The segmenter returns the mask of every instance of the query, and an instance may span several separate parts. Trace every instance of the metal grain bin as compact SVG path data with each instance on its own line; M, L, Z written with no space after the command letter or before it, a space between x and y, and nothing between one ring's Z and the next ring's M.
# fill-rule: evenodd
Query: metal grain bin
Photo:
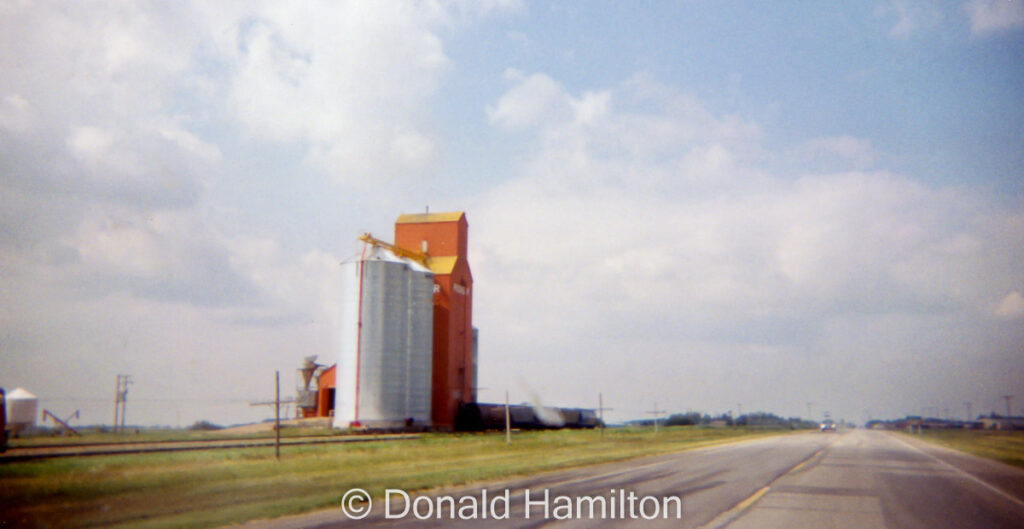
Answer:
M399 426L412 419L415 424L428 425L430 421L433 311L433 275L428 269L413 261L401 258L384 248L368 246L364 254L354 260L343 263L341 338L336 384L334 426L341 428L352 426L383 427Z
M38 407L38 399L35 395L20 387L6 394L6 426L16 434L21 431L34 426Z

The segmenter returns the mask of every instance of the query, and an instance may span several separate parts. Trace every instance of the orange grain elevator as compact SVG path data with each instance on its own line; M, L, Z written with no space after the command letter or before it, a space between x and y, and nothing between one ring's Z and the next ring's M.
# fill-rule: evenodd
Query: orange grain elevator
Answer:
M468 237L468 225L464 212L401 214L395 224L394 245L403 249L427 255L426 265L434 274L432 383L431 400L431 419L435 428L453 429L459 403L476 402L476 334L472 324L472 303L473 281L467 257Z

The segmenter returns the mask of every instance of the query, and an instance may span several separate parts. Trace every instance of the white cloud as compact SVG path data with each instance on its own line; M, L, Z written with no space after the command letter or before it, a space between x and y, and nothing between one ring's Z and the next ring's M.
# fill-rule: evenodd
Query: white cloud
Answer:
M512 70L505 75L513 86L487 110L491 121L504 128L533 132L539 154L529 160L531 174L544 177L545 182L575 190L582 181L626 184L650 190L666 190L699 183L708 188L723 184L716 180L741 174L752 177L735 154L739 150L754 152L761 132L758 126L735 116L714 116L693 96L673 90L643 75L637 75L611 90L588 91L577 97L569 94L561 84L544 74L526 74ZM642 169L623 164L634 159L653 160L653 165ZM659 112L632 111L621 107L640 108L655 105Z
M201 139L197 136L184 129L179 125L175 123L171 123L157 128L158 133L164 138L175 143L179 148L208 162L217 162L221 160L222 156L220 149L215 145Z
M329 3L315 6L318 14L270 3L238 31L239 49L225 51L236 54L237 65L230 80L229 99L233 113L254 135L278 141L302 143L309 146L309 161L346 185L368 185L382 176L408 179L423 172L435 160L438 146L427 126L429 103L450 63L439 38L430 27L444 15L430 4L417 4Z
M1014 291L1006 295L996 306L994 312L998 316L1005 319L1019 319L1024 317L1024 297L1020 292Z
M941 13L926 3L918 2L910 2L903 0L890 0L887 4L877 6L874 12L875 18L887 18L892 15L896 18L896 22L889 30L888 35L893 38L906 39L915 33L936 28L942 20Z
M519 9L518 2L310 3L299 8L272 3L80 4L0 3L0 155L4 168L0 181L0 289L5 292L0 321L5 380L32 380L41 395L94 395L96 379L112 372L133 372L154 392L225 393L238 400L216 419L236 421L255 415L246 404L268 385L254 381L250 368L288 370L299 357L331 351L336 300L336 258L327 251L248 224L238 217L236 195L286 194L293 179L271 168L249 171L247 154L268 146L301 158L348 189L394 181L404 189L432 165L442 147L430 127L431 102L450 64L438 33L496 12ZM146 421L168 421L168 409L146 409ZM303 225L311 212L295 210L282 222ZM42 375L42 364L65 366L66 372ZM189 423L206 410L180 410ZM107 417L84 410L92 423ZM284 163L277 154L259 159Z
M0 67L6 74L0 78L0 94L5 104L0 109L0 132L6 151L4 187L57 193L58 200L70 198L67 193L76 193L75 199L56 209L69 231L73 230L83 207L96 200L179 207L196 201L197 188L217 174L209 159L188 150L201 145L196 134L180 125L168 128L191 92L196 76L190 70L200 38L192 31L179 31L190 13L185 9L149 10L135 4L108 4L101 7L76 4L44 3L29 5L6 4L0 22ZM196 141L182 143L190 134Z
M1020 1L1000 0L971 0L963 6L969 17L972 34L979 36L983 36L1004 33L1024 27L1024 5Z
M77 127L72 133L68 140L68 145L73 155L80 160L88 162L96 162L102 160L109 151L114 142L112 136L108 133L98 128L89 126Z
M877 346L846 331L859 326L863 332L885 320L890 341L889 360L917 354L912 339L938 319L957 321L950 332L974 335L989 310L993 294L1024 279L1013 265L1024 245L1023 223L979 190L937 188L882 170L773 175L757 166L765 159L761 127L732 116L714 115L696 98L675 92L648 79L593 93L609 94L584 127L571 111L586 97L571 94L557 81L541 74L515 74L511 88L490 108L493 124L533 133L535 140L517 178L493 190L472 215L474 275L478 283L478 319L490 348L485 376L507 376L520 371L518 355L558 357L577 377L613 387L622 379L641 377L650 391L677 402L712 401L717 393L700 394L709 380L739 385L767 400L786 398L772 385L793 375L775 371L778 362L801 366L802 377L829 370L829 364L849 364L851 369L881 369ZM797 148L839 159L838 167L870 162L874 158L869 141L842 135L809 142ZM541 388L557 401L580 401L590 389L563 383L566 373L555 366L552 373L531 371L532 388Z
M9 94L4 97L0 104L0 127L15 133L23 134L30 131L33 125L33 112L30 104L25 98L18 94Z
M48 393L94 391L71 378L95 379L126 370L168 385L152 391L224 390L258 397L266 387L250 370L290 369L297 358L332 350L337 285L333 238L350 223L313 219L345 208L350 222L378 222L392 204L421 201L411 188L440 166L505 164L469 156L449 158L433 109L456 65L442 38L479 18L522 7L515 2L305 3L299 8L274 3L98 4L0 3L0 247L4 376L35 377ZM564 404L589 402L571 391L590 391L597 383L634 392L649 388L712 408L721 383L774 395L762 375L776 382L796 375L779 366L808 364L819 371L864 355L863 371L879 369L877 350L909 366L927 347L989 339L983 325L1018 316L1024 221L983 191L938 188L883 170L871 140L838 134L778 148L756 121L714 111L695 95L642 73L614 85L570 91L558 76L509 69L506 91L485 108L496 135L511 133L512 179L451 177L451 183L483 193L469 209L478 317L489 372L525 370L522 358L545 358L544 368L524 373L536 388L563 392ZM929 27L909 4L899 4L894 37ZM794 176L765 170L769 162L803 155L808 162ZM565 383L568 369L588 384L581 390ZM41 364L70 366L56 380ZM998 358L1005 343L984 349ZM342 186L324 186L323 174Z
M91 297L102 297L111 292L128 292L138 297L201 306L240 306L260 302L260 293L247 269L234 265L231 241L206 225L190 211L152 211L141 214L126 209L116 212L93 211L85 217L75 233L60 240L61 245L74 250L76 259L63 267L71 290L80 289Z
M547 120L555 119L559 116L571 115L573 102L561 85L545 74L534 74L527 76L518 70L510 69L505 72L505 78L516 83L514 87L504 94L493 107L489 107L487 111L489 119L493 122L511 128L516 128L533 126Z
M135 4L111 4L103 8L55 4L31 9L8 5L4 16L0 66L7 74L0 82L0 129L28 133L28 124L43 125L34 132L44 142L90 131L102 131L115 145L121 169L134 172L151 154L132 157L136 143L168 139L193 156L215 163L220 148L196 128L215 119L234 118L253 136L301 150L309 164L348 186L365 187L389 181L411 183L430 171L443 147L428 124L432 115L430 102L450 64L437 30L518 6L515 2L468 6L457 3L339 4L324 1L296 9L271 3L242 6L194 4L151 10ZM198 103L214 110L212 115L187 115ZM77 136L80 155L89 137Z

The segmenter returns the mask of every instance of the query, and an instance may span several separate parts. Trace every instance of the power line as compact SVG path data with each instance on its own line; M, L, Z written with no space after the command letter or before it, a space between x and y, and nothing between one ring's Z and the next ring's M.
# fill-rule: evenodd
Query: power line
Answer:
M206 398L202 397L182 398L152 397L134 397L132 402L193 402L216 403L248 403L253 401L253 398ZM41 396L37 398L41 401L54 402L109 402L108 398L92 397L53 397Z

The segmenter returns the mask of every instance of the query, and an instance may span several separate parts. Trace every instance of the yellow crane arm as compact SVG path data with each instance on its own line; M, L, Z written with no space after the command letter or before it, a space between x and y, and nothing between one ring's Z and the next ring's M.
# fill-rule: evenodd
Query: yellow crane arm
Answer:
M375 246L384 248L401 257L413 260L427 267L427 261L429 257L425 254L405 249L375 238L368 232L357 238L361 241Z

